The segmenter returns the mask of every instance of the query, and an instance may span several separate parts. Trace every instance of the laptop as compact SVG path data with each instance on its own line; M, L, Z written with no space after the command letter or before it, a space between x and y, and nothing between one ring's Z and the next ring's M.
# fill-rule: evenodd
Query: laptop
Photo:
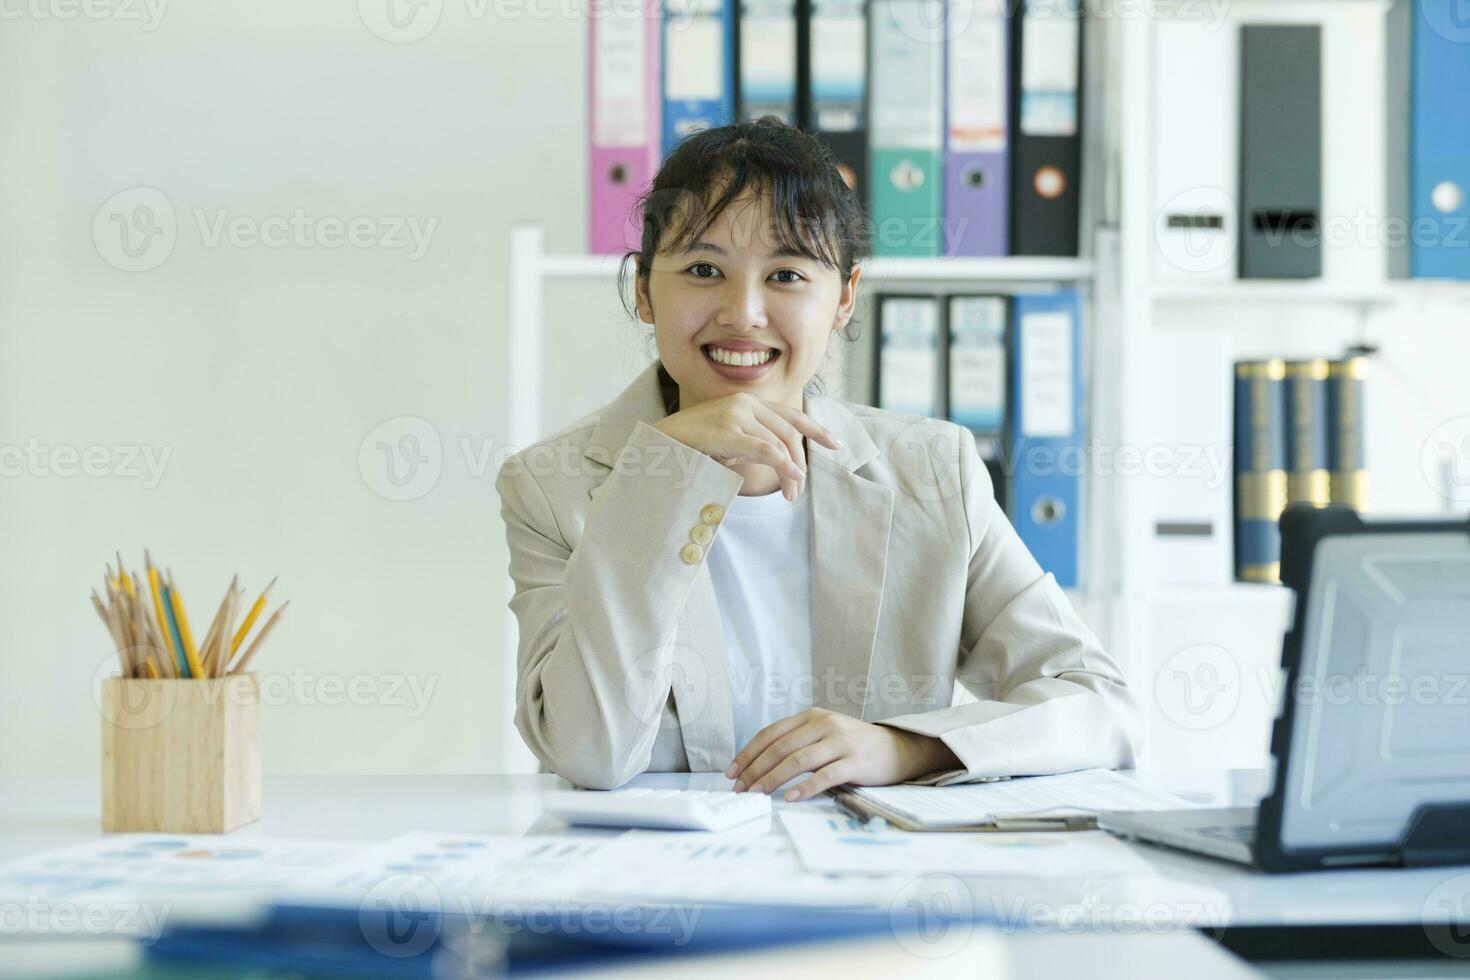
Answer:
M1294 592L1293 623L1282 644L1283 686L1271 737L1273 788L1257 807L1100 814L1097 825L1116 834L1277 872L1371 865L1420 865L1470 862L1470 521L1366 521L1349 508L1293 505L1281 516L1282 582Z

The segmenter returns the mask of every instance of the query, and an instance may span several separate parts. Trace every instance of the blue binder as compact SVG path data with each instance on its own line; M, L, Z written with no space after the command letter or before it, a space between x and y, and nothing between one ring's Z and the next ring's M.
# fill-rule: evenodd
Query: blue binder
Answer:
M736 0L664 0L664 19L662 33L662 82L663 152L666 157L688 136L697 131L729 124L734 120L736 89Z
M1052 573L1063 588L1075 588L1079 585L1080 487L1084 464L1080 343L1081 303L1075 290L1015 297L1012 307L1012 381L1009 400L1011 427L1006 459L1011 470L1009 514L1019 535L1044 570Z
M1414 0L1416 14L1412 34L1412 236L1412 275L1416 278L1447 278L1470 279L1470 20L1464 0Z

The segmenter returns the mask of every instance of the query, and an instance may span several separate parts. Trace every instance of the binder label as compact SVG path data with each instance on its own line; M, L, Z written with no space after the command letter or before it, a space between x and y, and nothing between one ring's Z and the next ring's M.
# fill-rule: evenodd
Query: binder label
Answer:
M938 302L932 298L895 298L882 301L880 316L881 343L879 385L880 408L926 416L938 416Z
M847 132L859 130L864 125L863 110L867 36L863 0L813 0L810 29L812 106L814 129L825 132Z
M724 96L724 67L725 45L722 32L722 3L705 0L666 0L665 93L668 100L716 102Z
M1006 86L1007 82L1005 0L950 0L949 93L949 145L952 152L996 152L1006 150L1007 124Z
M939 0L874 0L874 67L871 136L875 145L886 148L939 149L943 143L943 81L944 19Z
M595 21L596 41L595 70L594 144L606 147L643 145L648 142L647 100L645 91L646 25L643 14L643 0L608 0L607 10Z
M952 420L971 429L997 433L1003 428L1006 393L1006 352L1005 347L1006 301L998 297L957 297L950 300L950 416Z
M1066 311L1027 314L1020 321L1020 363L1021 429L1024 436L1042 438L1072 436L1074 423L1073 386L1073 334L1071 317Z
M775 115L789 124L794 123L797 51L795 0L745 0L740 22L741 48L739 57L742 112L746 119L756 119L768 114Z
M1075 136L1078 130L1078 75L1080 44L1080 11L1076 0L1026 0L1022 30L1020 114L1019 126L1023 134L1039 136Z

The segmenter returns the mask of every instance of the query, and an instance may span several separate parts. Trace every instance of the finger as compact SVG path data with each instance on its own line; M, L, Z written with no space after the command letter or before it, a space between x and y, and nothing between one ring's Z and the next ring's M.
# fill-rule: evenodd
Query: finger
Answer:
M785 446L775 435L762 427L761 434L747 434L736 437L736 446L745 459L770 466L780 477L798 482L803 478L803 474L793 463Z
M763 405L756 412L756 419L783 442L789 451L792 461L796 463L805 475L806 471L806 462L802 436L799 430L778 413Z
M770 773L795 753L820 740L824 734L819 726L807 723L777 738L749 764L739 778L744 785L753 789L758 784L768 791L781 783L772 782L768 777Z
M815 742L797 750L783 759L769 772L752 785L752 792L773 793L790 780L803 773L813 772L845 756L843 747L832 738L821 738Z
M778 472L781 479L781 491L787 500L794 502L805 482L807 469L801 433L780 415L761 404L754 412L755 421L762 426L779 440L802 475L799 481L790 479Z
M808 719L800 713L779 720L760 730L736 755L725 774L727 778L735 778L773 741L804 724Z
M800 431L809 437L832 449L838 449L842 447L841 441L825 427L800 410L779 403L765 402L765 406L778 413Z
M784 796L785 801L794 802L809 799L834 787L850 781L850 765L846 757L842 757L813 772L810 778L787 792Z

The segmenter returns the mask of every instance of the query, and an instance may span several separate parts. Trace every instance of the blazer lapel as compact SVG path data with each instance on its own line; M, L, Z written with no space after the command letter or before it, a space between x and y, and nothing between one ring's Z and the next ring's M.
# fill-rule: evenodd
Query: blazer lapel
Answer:
M804 411L843 441L843 449L833 451L808 440L808 481L806 491L811 494L812 518L811 563L813 705L862 719L870 691L869 669L878 627L894 501L893 491L858 474L858 469L878 454L878 449L859 421L843 404L826 398L808 398Z

